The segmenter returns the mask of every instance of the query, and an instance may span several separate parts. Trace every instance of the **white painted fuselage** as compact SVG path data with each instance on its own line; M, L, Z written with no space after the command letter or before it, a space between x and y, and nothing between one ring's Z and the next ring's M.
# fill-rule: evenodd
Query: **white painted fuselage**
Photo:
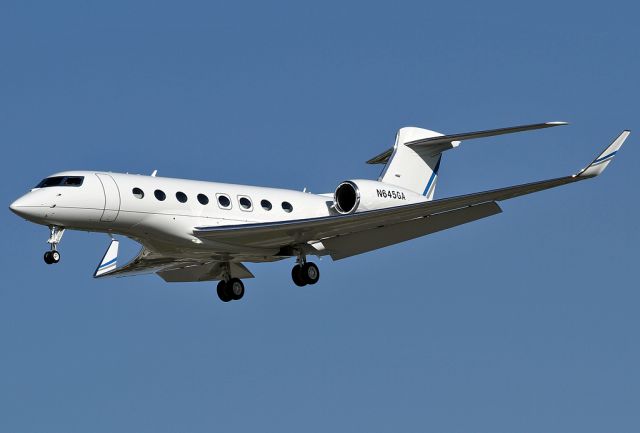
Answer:
M219 243L194 236L193 227L210 226L230 226L244 224L305 219L336 215L332 193L321 195L292 190L141 175L87 171L66 171L51 175L48 179L61 177L82 178L80 186L50 186L33 189L12 204L11 209L24 218L37 224L62 227L68 229L124 235L133 239L150 249L185 257L208 257L238 261L271 261L285 258L287 254L279 255L279 248L264 248L246 247L240 244ZM426 197L403 189L403 200L388 198L376 204L376 208L426 201ZM322 249L309 249L316 255L323 255ZM389 186L393 190L401 190L395 186Z

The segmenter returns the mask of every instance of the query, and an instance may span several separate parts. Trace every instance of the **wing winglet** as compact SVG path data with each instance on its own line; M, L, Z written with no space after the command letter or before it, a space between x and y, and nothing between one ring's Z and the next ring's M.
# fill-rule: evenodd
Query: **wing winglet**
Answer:
M119 243L116 239L112 239L110 244L101 261L97 267L94 273L94 278L102 276L116 269L118 251Z
M579 177L595 177L602 173L614 157L625 141L630 134L630 130L624 130L614 141L587 166L574 176Z

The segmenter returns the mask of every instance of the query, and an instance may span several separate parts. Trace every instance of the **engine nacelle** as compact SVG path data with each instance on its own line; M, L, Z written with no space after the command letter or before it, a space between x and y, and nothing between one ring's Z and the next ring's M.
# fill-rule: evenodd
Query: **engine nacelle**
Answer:
M356 212L366 211L391 207L426 201L426 197L409 190L393 185L371 180L348 180L339 184L334 193L334 209L341 214L350 214Z

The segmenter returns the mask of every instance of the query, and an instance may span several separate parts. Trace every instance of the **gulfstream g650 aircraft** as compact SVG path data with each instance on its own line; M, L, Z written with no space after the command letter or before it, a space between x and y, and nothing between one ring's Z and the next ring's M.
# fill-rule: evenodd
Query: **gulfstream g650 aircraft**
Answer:
M297 261L291 272L295 285L315 284L319 279L319 269L306 257L328 255L337 260L398 243L500 213L499 201L594 177L604 170L628 136L630 131L624 131L587 166L574 175L477 193L434 200L434 194L443 152L458 147L461 141L562 125L565 122L550 122L485 131L448 135L414 127L400 128L393 147L369 160L368 164L385 164L378 180L348 180L339 184L333 193L317 194L280 189L157 177L92 171L71 171L58 173L44 179L33 189L10 205L10 209L19 216L50 228L49 249L44 256L45 263L51 264L60 261L58 246L66 229L102 232L126 236L140 243L142 248L137 257L120 268L116 267L118 241L113 238L93 277L121 276L155 272L167 282L220 280L216 291L222 301L238 300L244 296L244 285L241 279L254 277L243 262L269 262L292 257Z

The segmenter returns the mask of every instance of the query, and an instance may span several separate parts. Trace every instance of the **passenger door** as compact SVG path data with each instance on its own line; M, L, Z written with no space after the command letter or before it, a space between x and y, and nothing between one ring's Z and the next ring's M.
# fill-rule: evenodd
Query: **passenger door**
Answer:
M104 222L110 222L115 221L119 213L121 201L119 189L114 179L110 175L95 173L102 185L104 194L104 209L100 220Z

